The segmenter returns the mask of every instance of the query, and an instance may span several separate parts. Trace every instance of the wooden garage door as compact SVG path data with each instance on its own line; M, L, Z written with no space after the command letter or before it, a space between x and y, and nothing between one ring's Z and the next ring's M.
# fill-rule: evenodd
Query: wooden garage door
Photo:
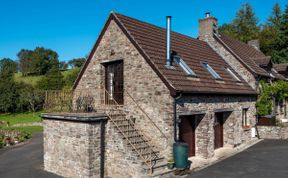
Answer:
M195 156L195 137L196 123L195 116L191 115L193 116L182 116L180 117L181 121L179 127L179 140L182 142L186 142L189 146L189 154L188 152L189 157L194 156Z
M221 112L219 113L215 113L214 130L214 149L218 149L217 148L223 147L223 121L224 121L223 117L223 113Z

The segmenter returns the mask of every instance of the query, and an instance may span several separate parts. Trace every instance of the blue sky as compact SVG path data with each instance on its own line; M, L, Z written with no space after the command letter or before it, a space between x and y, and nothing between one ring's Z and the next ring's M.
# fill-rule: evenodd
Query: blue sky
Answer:
M263 23L271 13L273 5L277 2L279 2L283 10L288 1L286 0L205 0L111 0L0 0L0 59L6 57L17 59L16 55L22 48L27 49L33 49L38 46L52 49L58 52L60 60L68 60L75 57L83 57L88 55L99 34L102 27L111 11L115 11L156 25L165 27L165 15L173 15L173 30L196 38L198 31L198 19L203 17L206 11L210 11L212 15L217 17L220 24L231 21L235 17L235 13L243 3L247 2L252 5L261 24Z

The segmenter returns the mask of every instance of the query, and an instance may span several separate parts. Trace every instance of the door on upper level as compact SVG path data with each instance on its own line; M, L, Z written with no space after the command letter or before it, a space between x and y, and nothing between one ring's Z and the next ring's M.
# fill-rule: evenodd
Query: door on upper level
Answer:
M105 88L108 94L108 98L107 96L105 96L105 100L110 100L110 101L114 99L118 104L123 104L123 60L118 60L120 61L108 62L110 63L105 63Z

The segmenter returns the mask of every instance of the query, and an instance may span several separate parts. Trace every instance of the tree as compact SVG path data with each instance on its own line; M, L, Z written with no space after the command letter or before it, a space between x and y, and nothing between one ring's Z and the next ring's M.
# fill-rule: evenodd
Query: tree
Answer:
M278 35L277 41L276 48L272 56L272 58L273 62L278 63L288 63L288 6L287 4L285 11L282 16L281 21L279 28L279 37Z
M84 64L86 60L86 58L75 58L71 60L67 63L73 68L78 67L80 67L78 68L82 67L83 63Z
M2 58L4 59L0 60L0 72L13 73L17 72L17 63L11 59L7 58Z
M46 74L51 68L51 64L49 63L53 60L57 60L58 62L58 54L54 51L50 49L46 49L42 47L38 47L33 50L26 50L22 49L18 54L18 56L20 63L20 68L23 75L32 75L30 74L42 75Z
M258 38L258 36L260 29L257 25L258 24L258 20L256 16L255 15L253 8L248 3L244 3L236 14L236 18L233 20L231 24L223 24L220 28L219 26L219 31L237 39L242 41L246 43L247 42L254 39Z
M37 84L38 88L42 90L61 90L63 87L65 83L63 79L63 75L62 75L60 70L59 68L59 64L58 60L55 59L51 61L51 68L42 80L40 80Z
M67 76L65 78L65 88L70 89L72 88L70 87L72 87L74 83L77 78L80 71L80 68L74 68L76 69L71 69Z
M280 6L277 2L273 7L272 14L268 19L268 21L264 25L259 35L260 45L261 51L267 55L272 56L277 47L277 38L279 37L282 14Z
M16 85L16 84L13 79L13 71L10 67L10 60L1 60L0 65L0 112L5 112L14 111L16 107L15 106L15 102L17 98Z

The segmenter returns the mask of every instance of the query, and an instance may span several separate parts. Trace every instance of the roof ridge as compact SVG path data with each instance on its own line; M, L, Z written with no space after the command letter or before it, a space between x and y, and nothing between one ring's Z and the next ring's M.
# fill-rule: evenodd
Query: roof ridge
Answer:
M141 20L125 15L123 15L123 14L112 11L110 12L117 16L118 15L122 16L126 18L128 18L132 20L138 21L138 22L142 23L158 28L162 30L166 30L166 28L164 27L159 26L145 21ZM171 30L171 32L177 35L180 35L186 38L190 38L190 39L198 41L202 43L207 43L204 41L200 40L197 38L192 37L188 35L175 31Z

